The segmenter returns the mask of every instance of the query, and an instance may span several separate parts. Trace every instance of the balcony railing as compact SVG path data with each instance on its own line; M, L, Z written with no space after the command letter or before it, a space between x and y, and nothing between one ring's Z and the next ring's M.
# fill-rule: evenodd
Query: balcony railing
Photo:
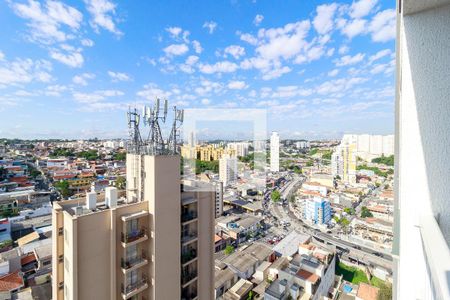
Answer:
M122 285L122 292L123 298L127 298L132 296L144 289L148 286L148 281L147 277L143 277L135 283L127 285L126 287Z
M147 231L146 228L142 228L139 230L121 234L121 241L124 243L130 243L140 239L141 238L145 237L147 235Z
M198 235L197 232L190 232L183 234L181 237L182 244L183 243L185 243L195 239Z
M184 264L192 260L197 257L197 250L195 249L191 249L189 250L183 251L181 256L181 260L182 264Z
M182 284L183 285L189 282L198 276L198 274L197 270L190 270L192 271L184 272L183 271L182 276L181 280Z
M142 252L142 253L140 256L134 257L130 259L126 259L122 258L121 262L121 266L124 270L128 270L133 268L139 265L141 265L148 262L145 252Z
M197 217L198 216L196 211L190 211L183 213L181 216L181 221L184 222L190 221L196 219Z
M429 299L450 299L449 271L450 269L450 250L439 226L438 223L433 215L425 215L420 217L420 229L428 274L430 291Z

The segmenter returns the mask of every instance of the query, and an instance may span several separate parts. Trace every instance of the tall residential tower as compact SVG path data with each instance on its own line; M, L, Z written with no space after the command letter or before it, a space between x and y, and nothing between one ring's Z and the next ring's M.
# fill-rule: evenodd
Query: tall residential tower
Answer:
M276 132L272 132L272 134L270 138L270 171L273 172L279 172L279 155L280 141L279 134Z

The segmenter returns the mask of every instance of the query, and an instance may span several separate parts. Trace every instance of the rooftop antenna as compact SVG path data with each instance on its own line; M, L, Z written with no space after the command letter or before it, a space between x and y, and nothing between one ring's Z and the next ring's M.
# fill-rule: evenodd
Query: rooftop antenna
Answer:
M169 146L169 150L168 148L170 154L174 154L178 153L178 143L180 135L180 128L184 120L184 110L177 109L176 105L173 108L174 113L174 117L172 125L172 127L170 135L168 142Z
M129 148L128 146L130 152L135 154L139 153L140 149L142 145L142 139L140 133L139 127L140 121L140 116L138 113L136 108L135 107L132 111L130 107L127 113L128 126L129 130L130 143Z

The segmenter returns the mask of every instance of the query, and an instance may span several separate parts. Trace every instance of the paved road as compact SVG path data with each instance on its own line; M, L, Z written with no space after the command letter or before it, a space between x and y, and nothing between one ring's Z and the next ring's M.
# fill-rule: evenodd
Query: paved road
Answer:
M383 258L373 254L379 251L364 246L358 245L340 238L337 238L330 234L322 232L304 223L299 219L295 215L291 209L290 205L288 206L281 206L270 202L269 208L273 215L277 217L280 220L288 220L292 225L292 227L300 231L313 236L317 241L334 245L341 249L348 249L347 256L357 261L374 266L379 266L392 272L392 255L383 253ZM291 184L295 181L286 184L283 192L291 192L292 188L300 182L301 178L297 178L296 184Z

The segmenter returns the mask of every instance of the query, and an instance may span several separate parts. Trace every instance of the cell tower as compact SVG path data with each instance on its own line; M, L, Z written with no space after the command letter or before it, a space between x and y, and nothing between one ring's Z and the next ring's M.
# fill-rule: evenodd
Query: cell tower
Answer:
M163 125L166 123L168 110L168 102L166 99L162 104L159 98L156 98L153 107L144 106L142 116L144 126L148 126L149 128L148 136L146 140L142 140L139 126L140 116L135 108L127 113L130 139L130 144L128 147L128 152L135 154L164 155L172 155L178 153L178 147L177 142L180 135L180 128L182 124L184 116L184 111L176 108L176 106L173 107L174 115L173 123L171 129L169 138L165 141L163 137L160 121Z

